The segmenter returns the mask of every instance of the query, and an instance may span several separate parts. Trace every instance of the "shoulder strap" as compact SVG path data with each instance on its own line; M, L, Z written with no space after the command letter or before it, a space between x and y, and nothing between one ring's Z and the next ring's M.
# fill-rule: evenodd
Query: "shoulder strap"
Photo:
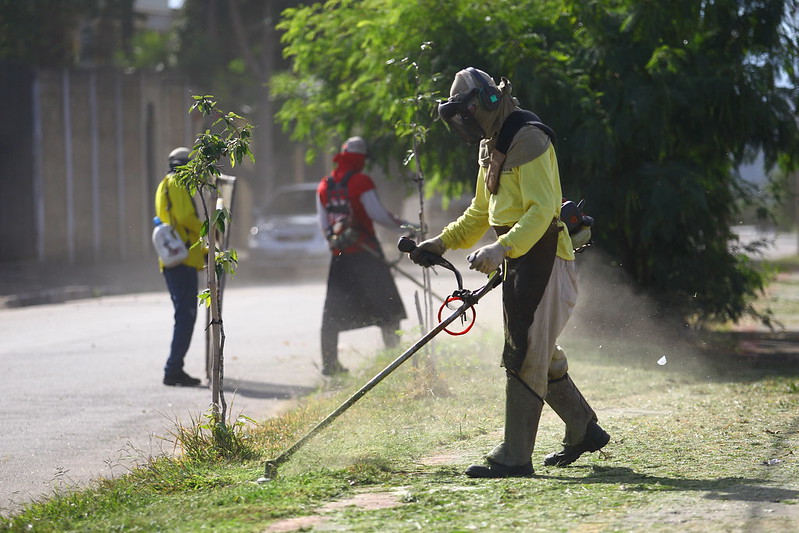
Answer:
M341 187L346 187L350 179L356 172L356 170L350 170L345 174L340 183Z
M535 113L527 110L520 110L512 113L507 117L500 130L497 141L496 150L500 151L502 154L506 154L514 137L523 126L530 125L537 127L547 134L553 144L556 140L556 135L553 129L543 123Z
M332 174L324 177L327 188L327 198L325 203L325 207L329 212L339 214L345 214L350 213L352 208L351 201L348 189L348 183L350 179L356 172L355 169L347 172L339 182L336 182Z
M169 184L165 182L164 187L164 193L166 197L167 203L167 210L171 215L172 204L171 199L168 192Z
M351 177L356 173L356 170L349 170L344 176L341 181L342 182L337 183L335 182L332 173L325 178L329 185L339 186L346 185Z
M168 191L169 187L169 183L171 174L167 174L163 179L160 185L162 187L163 191L166 201L166 209L170 214L170 218L171 216L172 202Z
M172 172L164 178L163 190L166 197L167 203L167 211L169 214L170 219L168 223L173 227L177 228L177 222L174 218L172 212L172 205L171 199L169 193L169 188L172 177ZM197 207L192 200L192 206L195 212L195 215L199 217L199 215L197 212Z
M336 183L334 179L332 174L325 177L327 184L329 190L335 189L342 190L346 190L348 182L352 176L356 173L356 170L349 170L344 176L340 182Z

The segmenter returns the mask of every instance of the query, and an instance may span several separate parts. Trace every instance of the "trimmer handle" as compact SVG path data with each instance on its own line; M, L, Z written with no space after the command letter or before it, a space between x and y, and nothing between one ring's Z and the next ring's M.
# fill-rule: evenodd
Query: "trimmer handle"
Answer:
M417 244L414 240L407 236L401 236L399 240L397 245L399 250L404 253L409 253L413 251L413 250L417 248Z
M417 249L418 246L414 240L406 236L401 236L397 245L399 250L404 253L410 253ZM446 266L444 265L449 262L441 256L427 251L420 251L428 264Z
M458 270L450 262L439 255L426 251L422 251L427 263L431 265L437 265L452 271L455 274L459 289L463 289L462 277ZM404 253L412 253L417 247L416 242L410 238L402 235L399 240L397 245L399 250Z

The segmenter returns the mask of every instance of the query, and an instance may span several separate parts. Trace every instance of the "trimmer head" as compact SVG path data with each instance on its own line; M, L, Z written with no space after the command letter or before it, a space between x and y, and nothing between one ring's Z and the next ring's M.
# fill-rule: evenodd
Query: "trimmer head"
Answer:
M278 466L276 461L270 460L265 463L265 467L264 474L265 481L271 480L277 477L277 470Z

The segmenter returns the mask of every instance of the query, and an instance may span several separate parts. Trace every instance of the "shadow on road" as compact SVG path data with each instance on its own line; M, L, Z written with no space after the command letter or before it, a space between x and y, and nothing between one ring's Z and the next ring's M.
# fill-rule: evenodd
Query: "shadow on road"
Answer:
M231 379L225 378L224 387L225 392L249 398L266 399L291 399L306 395L315 390L313 387L258 382L245 380Z

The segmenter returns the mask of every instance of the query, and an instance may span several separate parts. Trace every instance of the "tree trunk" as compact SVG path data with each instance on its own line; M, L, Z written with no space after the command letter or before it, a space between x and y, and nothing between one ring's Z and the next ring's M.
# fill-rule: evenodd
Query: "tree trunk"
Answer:
M218 283L215 258L216 242L216 229L212 223L214 216L209 217L208 244L209 249L207 275L210 298L211 320L210 324L211 332L211 351L212 355L211 374L211 385L213 411L216 418L215 422L224 422L226 414L222 386L223 375L222 370L221 331L221 317L219 299ZM213 203L215 207L218 200L216 192L214 190Z

